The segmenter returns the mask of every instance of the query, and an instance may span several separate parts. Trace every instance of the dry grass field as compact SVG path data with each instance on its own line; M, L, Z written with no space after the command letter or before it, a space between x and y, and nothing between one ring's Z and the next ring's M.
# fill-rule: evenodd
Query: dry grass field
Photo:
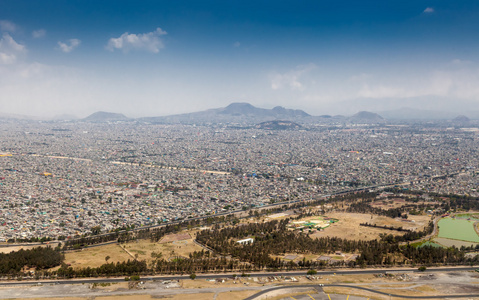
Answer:
M253 290L248 290L244 291L237 291L217 293L203 293L185 294L169 295L161 296L161 299L178 300L182 300L186 298L190 299L201 300L237 300L244 299L258 292L259 291ZM154 295L142 294L135 294L133 295L125 295L103 296L75 297L57 297L51 298L47 297L37 298L28 298L31 300L145 300L158 299L158 297ZM15 300L19 300L22 298L16 298Z
M59 297L49 298L45 298L41 297L43 298L27 298L30 300L88 300L92 299L90 297L86 298L82 297ZM21 300L25 298L23 298L14 298L11 300ZM152 299L150 298L144 298L147 299ZM127 299L126 299L124 300L129 300Z
M39 246L16 246L14 247L1 247L0 249L0 253L9 253L14 251L18 251L22 249L25 250L31 249Z
M84 249L79 251L69 252L65 253L65 264L71 264L72 268L91 267L98 267L106 263L106 257L109 256L110 258L107 262L120 262L125 261L132 258L129 254L122 249L118 244L114 244L97 247Z
M382 296L372 293L364 291L361 291L361 293L358 293L358 290L354 289L345 288L331 287L325 287L323 289L326 294L336 294L353 296L366 297L370 299L371 300L384 300L389 299L387 300L395 299L388 296Z
M137 255L139 260L145 260L149 262L153 260L151 256L152 252L161 253L163 259L172 259L178 257L189 257L189 254L195 251L201 251L203 248L199 246L194 243L191 237L186 240L179 240L171 242L163 243L154 243L149 240L140 240L131 242L124 245L125 249L126 249L135 256Z
M217 297L216 298L212 298L212 300L216 299L217 300L241 300L253 295L257 293L259 291L238 291L236 292L229 292L219 293Z
M46 243L42 245L24 246L6 247L2 247L0 244L0 253L9 253L13 251L18 251L22 249L25 250L31 249L37 247L45 247L50 246L53 248L57 247L58 243L52 243L46 244Z
M378 239L381 233L397 235L404 234L397 231L361 226L358 224L363 223L368 223L383 226L392 226L397 227L401 226L406 229L417 230L422 230L427 225L431 218L427 216L409 216L409 220L414 220L414 222L407 222L387 217L368 214L352 213L335 212L326 214L329 217L339 219L339 222L332 224L323 231L313 233L310 237L337 237L355 240L367 240Z
M160 243L166 243L178 241L187 240L191 239L191 237L189 233L179 233L177 234L170 234L163 237L160 241Z
M166 236L166 241L163 240L158 243L154 243L149 240L139 240L120 245L118 244L113 244L90 248L77 251L69 252L65 253L65 263L70 264L73 268L88 267L98 267L107 262L105 257L110 256L108 263L113 262L121 262L136 258L140 260L146 260L148 263L154 260L151 255L154 251L156 254L161 253L161 257L165 259L172 259L178 257L189 257L189 254L195 251L200 251L204 249L194 243L192 237L194 232L190 232L179 235ZM167 240L173 240L170 242Z

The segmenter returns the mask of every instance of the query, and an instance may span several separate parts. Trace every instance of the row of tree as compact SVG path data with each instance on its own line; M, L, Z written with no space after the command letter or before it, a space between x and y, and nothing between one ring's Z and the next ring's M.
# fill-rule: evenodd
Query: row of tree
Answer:
M26 268L32 268L38 270L48 269L60 265L64 258L63 254L49 246L45 247L37 247L26 250L21 249L21 250L8 253L0 253L0 274L3 275L15 274Z
M427 235L431 232L431 224L422 231L416 232L408 232L404 235L395 237L389 234L380 240L360 241L343 239L335 237L323 237L314 239L305 234L287 230L288 219L278 221L273 221L261 224L249 224L242 226L200 231L197 235L197 240L218 252L224 255L231 255L241 261L247 261L260 269L265 268L284 268L286 263L272 257L283 255L287 253L310 254L332 253L339 251L350 253L361 253L356 261L347 262L351 265L381 265L404 264L455 263L459 264L471 262L464 256L464 252L454 248L436 248L428 247L416 248L409 246L400 246L399 243ZM254 237L254 243L240 244L235 240L246 237ZM310 261L307 266L320 266L318 261Z

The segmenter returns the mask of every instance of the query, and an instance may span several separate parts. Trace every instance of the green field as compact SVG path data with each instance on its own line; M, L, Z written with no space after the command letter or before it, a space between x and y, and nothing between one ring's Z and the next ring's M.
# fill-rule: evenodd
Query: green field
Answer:
M438 223L439 228L439 232L438 237L459 240L479 243L479 238L478 234L474 231L474 221L470 221L462 219L443 218Z
M429 246L436 247L442 247L442 246L436 243L429 241L427 241L418 246L419 247Z

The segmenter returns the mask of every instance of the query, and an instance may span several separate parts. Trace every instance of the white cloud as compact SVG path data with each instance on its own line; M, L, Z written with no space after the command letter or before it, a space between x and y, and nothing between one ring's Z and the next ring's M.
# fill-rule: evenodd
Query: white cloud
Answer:
M241 43L240 45L240 42L236 41L233 45L233 47L240 47Z
M422 12L429 14L435 12L434 8L430 7L428 7Z
M0 40L0 64L12 64L16 62L18 57L18 55L25 53L26 53L26 49L24 45L18 44L8 33L4 33L1 39Z
M66 53L68 53L70 52L80 45L81 41L78 39L70 39L69 42L69 44L64 43L59 41L58 44L60 48L60 50Z
M46 34L46 30L42 29L38 29L40 30L34 30L32 33L33 38L41 38L45 36Z
M123 33L120 37L116 38L110 38L106 47L107 50L113 51L116 49L121 49L125 53L133 49L136 50L144 50L153 53L157 53L164 48L164 44L162 39L160 37L167 34L167 32L158 27L155 31L147 33L139 34L131 34L127 32Z
M304 90L304 85L300 82L300 78L305 74L316 68L315 64L307 64L309 65L299 66L295 69L284 73L275 72L270 75L271 83L271 88L274 90L282 89L284 86L289 87L294 90Z
M16 56L13 54L9 54L1 52L0 53L0 64L11 64L15 63L16 59Z
M17 29L16 28L15 24L9 21L5 20L0 20L0 31L5 32L13 32Z

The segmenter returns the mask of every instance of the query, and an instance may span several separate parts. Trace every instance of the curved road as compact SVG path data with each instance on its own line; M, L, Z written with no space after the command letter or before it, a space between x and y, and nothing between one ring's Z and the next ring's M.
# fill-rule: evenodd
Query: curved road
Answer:
M285 286L272 288L267 290L262 291L247 298L244 300L251 300L256 299L261 296L267 293L275 290L297 288L312 288L316 289L324 287L341 287L357 289L366 291L377 294L400 298L411 299L437 299L456 298L479 297L479 294L446 295L424 296L411 296L399 295L378 291L371 289L357 286L337 284L329 284L322 286L310 284L310 285Z

